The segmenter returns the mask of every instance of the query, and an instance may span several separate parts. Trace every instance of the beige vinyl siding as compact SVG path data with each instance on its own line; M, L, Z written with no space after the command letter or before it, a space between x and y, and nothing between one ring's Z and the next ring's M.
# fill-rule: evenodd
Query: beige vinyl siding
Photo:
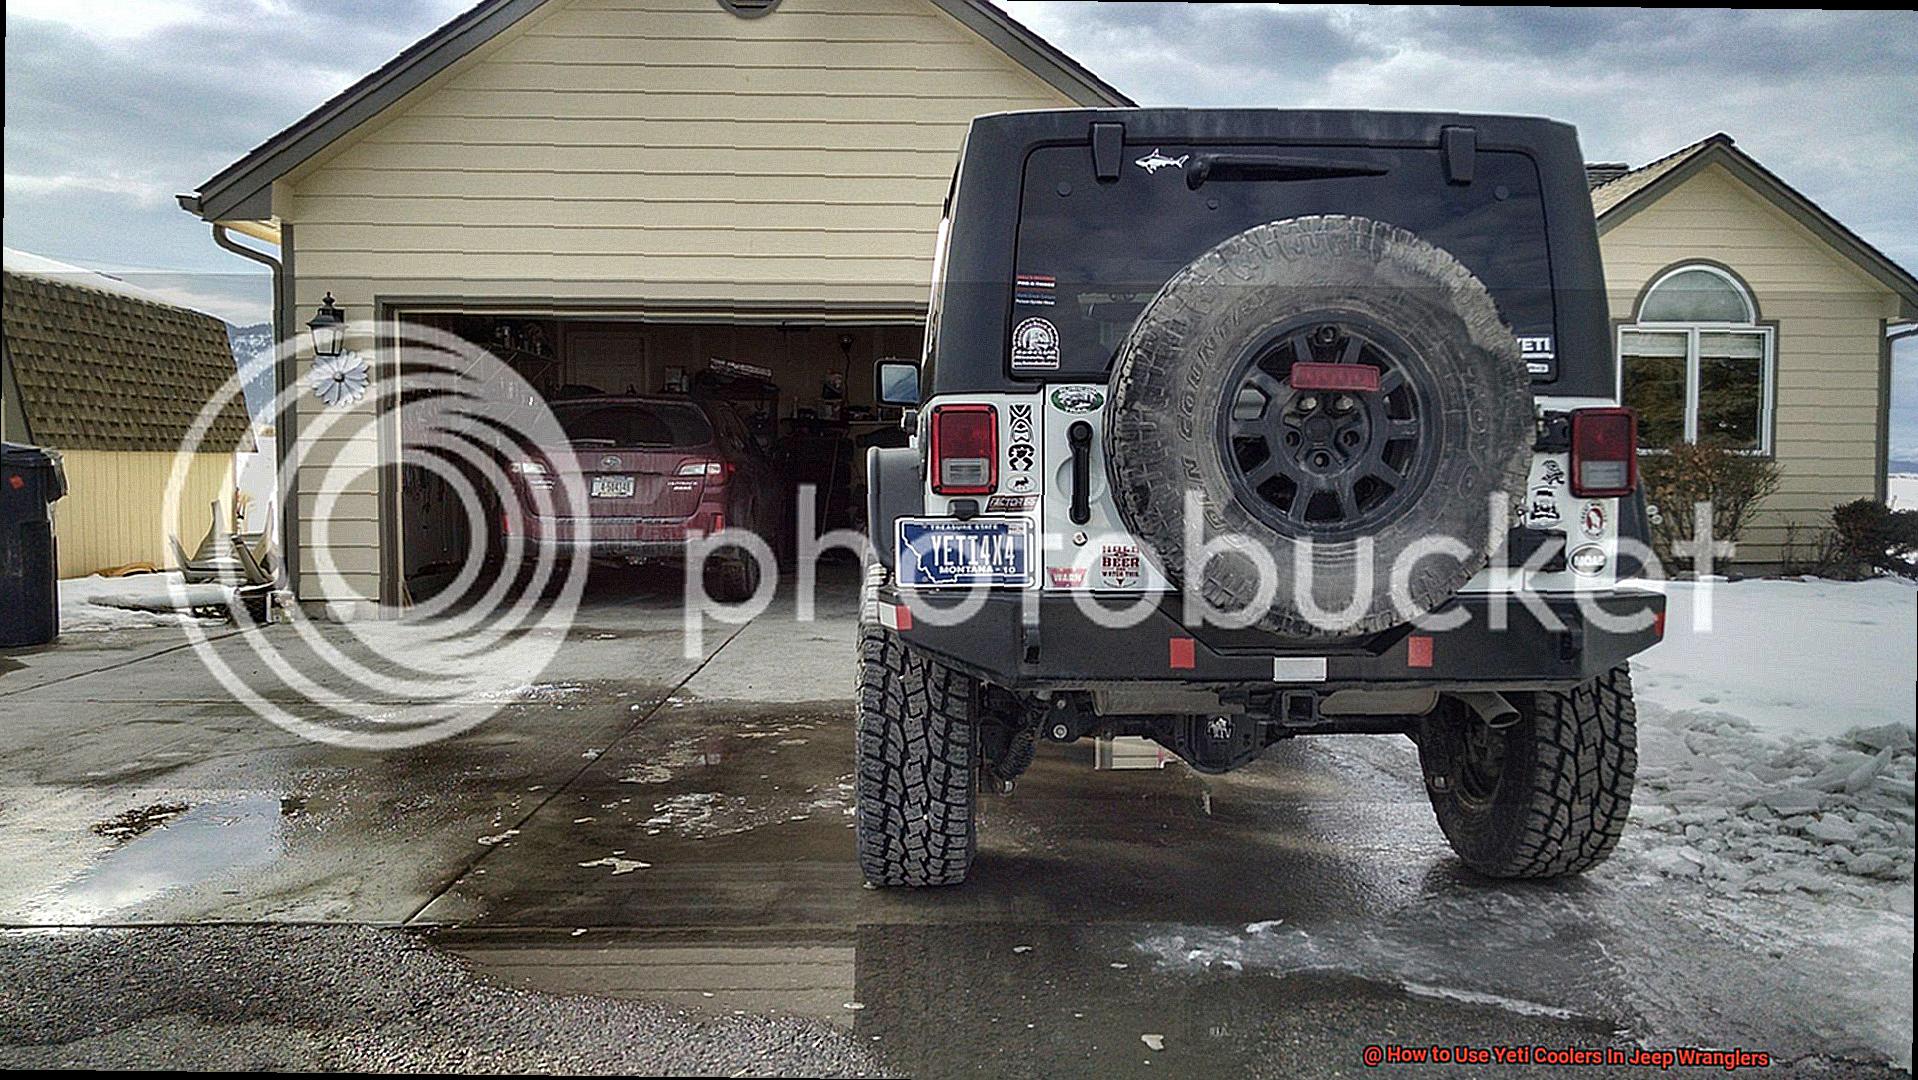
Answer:
M177 563L166 537L175 532L190 555L206 533L211 519L210 503L218 498L229 525L233 496L233 475L230 455L214 453L186 455L175 519L168 520L166 494L176 460L183 457L170 451L117 451L73 450L61 452L68 493L53 505L59 577L81 577L104 569L144 562L163 569Z
M896 311L924 304L938 217L966 126L979 113L1075 104L927 0L786 0L766 18L739 20L711 0L553 0L276 185L274 212L293 227L295 295L303 319L329 289L354 318L371 318L376 298L428 296L632 308L650 303L780 304L802 312L841 307ZM313 463L300 470L302 592L348 616L379 595L378 485L371 472L324 480L325 468ZM317 495L343 483L347 489L320 522ZM371 428L342 438L366 451L379 443ZM302 417L312 417L318 404L302 394Z
M1680 261L1707 260L1729 267L1752 288L1763 320L1777 326L1773 449L1784 478L1779 492L1766 502L1741 541L1738 562L1765 566L1782 560L1788 527L1796 521L1806 531L1827 525L1833 505L1875 494L1881 320L1895 313L1893 295L1768 201L1754 193L1725 170L1713 164L1600 236L1613 318L1630 322L1638 295L1656 275Z

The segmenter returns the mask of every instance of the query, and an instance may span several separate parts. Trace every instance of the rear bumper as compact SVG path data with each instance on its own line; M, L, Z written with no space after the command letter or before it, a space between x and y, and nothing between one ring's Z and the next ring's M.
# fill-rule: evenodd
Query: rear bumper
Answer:
M950 625L939 613L954 601L890 587L880 590L880 618L912 645L1010 690L1064 689L1122 682L1161 682L1252 687L1502 689L1566 688L1602 674L1658 642L1663 634L1665 596L1636 589L1534 596L1544 614L1515 599L1465 593L1414 625L1337 646L1299 646L1261 632L1182 626L1176 596L1131 626L1118 628L1099 625L1068 595L992 595L973 616ZM1428 629L1460 616L1466 621L1451 629Z
M706 530L698 527L699 517L673 522L611 517L590 519L590 528L583 527L573 519L545 518L528 515L523 518L526 542L533 545L551 544L574 553L595 557L614 557L634 559L663 559L683 557L688 542L705 535Z

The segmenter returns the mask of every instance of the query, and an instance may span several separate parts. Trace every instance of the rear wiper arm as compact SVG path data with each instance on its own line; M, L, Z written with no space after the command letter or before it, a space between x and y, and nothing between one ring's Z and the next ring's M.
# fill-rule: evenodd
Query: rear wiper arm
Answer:
M1362 161L1283 157L1245 154L1207 154L1198 156L1194 164L1185 170L1186 184L1195 191L1210 180L1226 181L1233 180L1285 181L1384 175L1390 170L1385 166Z

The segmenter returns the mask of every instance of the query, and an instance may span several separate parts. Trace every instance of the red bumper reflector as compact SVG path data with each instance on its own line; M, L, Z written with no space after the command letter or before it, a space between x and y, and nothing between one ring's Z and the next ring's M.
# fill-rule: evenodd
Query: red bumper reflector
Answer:
M1169 667L1174 670L1191 670L1196 668L1196 654L1195 639L1175 637L1169 639Z
M1367 365L1313 362L1300 361L1291 366L1289 381L1294 390L1375 392L1379 389L1381 377L1379 369Z
M894 607L895 623L895 630L902 632L911 630L913 625L912 613L908 605L899 604Z
M1659 611L1654 614L1652 626L1653 632L1655 637L1662 639L1665 633L1666 617L1666 612Z
M1407 666L1413 668L1431 668L1433 664L1433 637L1424 635L1414 635L1407 638Z

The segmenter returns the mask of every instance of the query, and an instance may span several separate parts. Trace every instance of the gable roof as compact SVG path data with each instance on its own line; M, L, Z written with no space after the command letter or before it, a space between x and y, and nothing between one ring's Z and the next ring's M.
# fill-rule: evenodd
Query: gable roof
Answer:
M1903 319L1918 319L1918 279L1737 147L1732 137L1721 131L1641 167L1596 184L1590 193L1601 236L1713 163L1723 167L1747 187L1776 206L1856 266L1899 296Z
M6 270L0 298L0 321L12 381L16 384L29 428L36 441L61 450L177 451L203 409L235 374L236 366L224 323L217 317L77 280ZM205 433L205 447L218 452L250 447L249 425L243 401L234 393Z
M196 192L176 196L181 207L209 221L233 218L264 220L271 216L271 184L543 5L547 0L482 0L201 184ZM930 0L933 4L1078 104L1092 106L1130 106L1136 103L987 0Z

